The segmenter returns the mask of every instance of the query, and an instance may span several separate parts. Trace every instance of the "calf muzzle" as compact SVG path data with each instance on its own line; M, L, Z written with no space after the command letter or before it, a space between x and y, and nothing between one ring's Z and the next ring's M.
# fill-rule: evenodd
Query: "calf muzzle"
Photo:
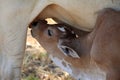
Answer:
M42 24L40 25L45 24L47 24L47 21L45 20L35 20L37 21L33 21L30 25L29 28L37 27L38 24Z

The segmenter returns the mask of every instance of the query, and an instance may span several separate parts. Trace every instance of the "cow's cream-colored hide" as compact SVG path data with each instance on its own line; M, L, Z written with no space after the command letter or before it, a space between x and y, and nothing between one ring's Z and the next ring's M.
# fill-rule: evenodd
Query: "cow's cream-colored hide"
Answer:
M50 17L54 18L56 21L61 22L61 21L76 27L80 29L87 30L89 31L90 30L93 28L96 21L96 17L98 12L104 8L113 8L119 10L120 10L120 1L118 0L94 0L96 1L90 0L48 0L49 2L49 3L45 0L43 4L46 3L44 4L49 4L49 5L45 7L43 11L41 13L41 3L39 2L35 8L30 19L31 22L35 16L38 15L40 19L42 19ZM40 11L40 13L36 12L39 11ZM43 5L42 6L43 8Z
M0 80L20 80L20 76L21 70L20 72L23 56L25 48L25 44L27 27L33 20L38 14L40 19L44 19L48 17L52 17L53 18L57 21L60 22L62 21L71 25L73 25L78 28L80 29L89 30L93 28L96 20L96 12L104 8L108 8L109 7L114 8L119 10L120 8L120 0L94 0L96 1L90 0L0 0Z

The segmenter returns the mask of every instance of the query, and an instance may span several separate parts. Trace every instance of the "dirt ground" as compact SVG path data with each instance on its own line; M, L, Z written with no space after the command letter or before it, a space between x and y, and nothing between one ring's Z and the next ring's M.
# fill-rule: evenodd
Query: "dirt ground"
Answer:
M27 38L26 51L23 63L22 74L21 73L22 79L23 80L73 80L69 75L67 72L65 72L62 70L51 61L48 57L47 53L39 44L35 39L33 39L30 33L30 30L28 30Z

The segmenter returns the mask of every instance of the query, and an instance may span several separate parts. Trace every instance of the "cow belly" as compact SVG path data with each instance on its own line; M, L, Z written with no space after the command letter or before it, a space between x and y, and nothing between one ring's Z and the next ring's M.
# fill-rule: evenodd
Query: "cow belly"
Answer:
M44 19L48 17L56 18L59 21L61 21L71 25L77 28L86 30L90 30L94 28L94 25L96 21L97 12L105 8L112 8L120 10L120 0L94 0L96 1L88 0L73 0L75 1L71 0L51 0L51 4L50 2L48 6L47 4L46 6L41 13L39 10L40 7L37 7L36 5L37 10L35 10L35 13L39 14L37 15L35 15L30 18L30 21L32 21L34 17L39 15L39 17L40 19ZM43 5L39 3L38 6Z

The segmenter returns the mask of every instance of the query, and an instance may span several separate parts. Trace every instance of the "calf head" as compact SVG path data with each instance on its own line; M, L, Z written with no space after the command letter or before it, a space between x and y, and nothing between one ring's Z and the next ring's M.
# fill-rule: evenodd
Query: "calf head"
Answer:
M69 56L75 58L80 58L79 54L77 54L77 53L72 47L72 45L68 45L73 42L71 40L75 39L76 37L75 33L69 28L66 28L63 24L59 24L49 25L45 22L47 21L41 20L43 21L38 21L38 23L36 22L32 23L32 28L31 32L33 37L37 39L41 45L43 45L44 48L49 51L54 51L54 50L55 49L51 47L58 47L60 50L61 51L65 54L63 55ZM52 50L48 48L50 48L54 49Z
M78 47L79 43L77 42L80 42L78 38L79 35L78 35L70 28L66 25L64 24L56 24L52 25L46 24L48 23L44 20L39 20L37 21L36 21L32 23L31 23L30 27L32 28L31 32L33 37L36 38L39 43L46 49L54 63L61 67L61 68L74 76L76 76L78 73L80 68L83 69L81 68L86 68L86 67L88 63L87 62L89 58L82 57L82 56L79 51L81 50Z

